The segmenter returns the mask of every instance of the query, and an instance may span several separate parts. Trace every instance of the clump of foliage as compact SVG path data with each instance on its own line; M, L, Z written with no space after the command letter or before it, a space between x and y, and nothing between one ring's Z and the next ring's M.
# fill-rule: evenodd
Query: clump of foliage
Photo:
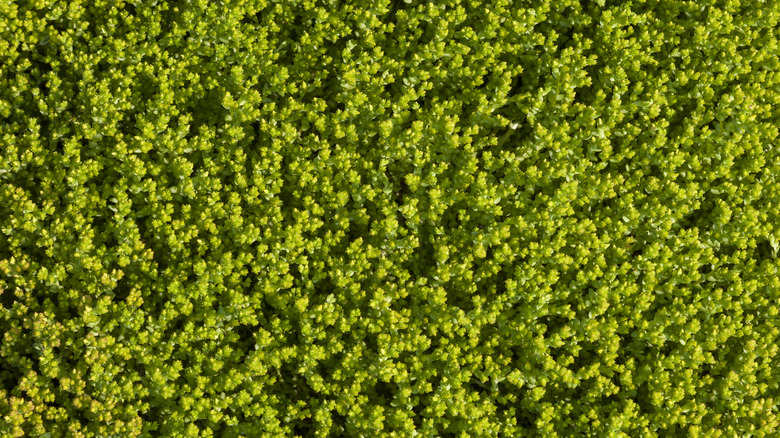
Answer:
M196 437L325 436L562 437L775 436L779 433L780 165L777 122L780 118L780 4L776 1L531 1L138 0L0 1L0 435L10 437Z

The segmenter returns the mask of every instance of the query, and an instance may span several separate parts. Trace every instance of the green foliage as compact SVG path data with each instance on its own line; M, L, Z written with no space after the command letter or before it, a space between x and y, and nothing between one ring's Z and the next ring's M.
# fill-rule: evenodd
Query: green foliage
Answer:
M258 437L262 436L449 437L698 437L776 436L780 431L780 305L780 159L777 122L780 118L780 4L776 1L461 1L377 0L85 1L0 1L0 435L11 437Z

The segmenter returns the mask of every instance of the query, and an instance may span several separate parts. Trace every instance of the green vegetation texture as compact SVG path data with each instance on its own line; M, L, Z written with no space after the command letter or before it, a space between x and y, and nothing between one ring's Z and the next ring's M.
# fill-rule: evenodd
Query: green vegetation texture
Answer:
M328 0L0 0L0 437L59 437L780 437L780 279L778 253L780 237L780 5L779 1L583 0L512 1Z

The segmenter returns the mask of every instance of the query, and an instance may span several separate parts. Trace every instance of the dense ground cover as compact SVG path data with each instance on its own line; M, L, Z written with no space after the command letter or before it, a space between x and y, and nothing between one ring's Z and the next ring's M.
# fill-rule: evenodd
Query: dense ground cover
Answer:
M777 1L317 1L91 1L0 1L0 436L61 437L469 436L718 437L778 436L780 394L779 351L780 122L780 6Z

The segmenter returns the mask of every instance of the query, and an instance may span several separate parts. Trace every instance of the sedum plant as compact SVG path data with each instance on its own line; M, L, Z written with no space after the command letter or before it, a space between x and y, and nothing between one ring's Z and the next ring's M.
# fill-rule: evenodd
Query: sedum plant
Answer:
M11 437L574 437L773 437L780 431L780 305L780 159L777 122L780 118L780 4L776 1L663 1L355 0L93 1L0 1L0 435Z

